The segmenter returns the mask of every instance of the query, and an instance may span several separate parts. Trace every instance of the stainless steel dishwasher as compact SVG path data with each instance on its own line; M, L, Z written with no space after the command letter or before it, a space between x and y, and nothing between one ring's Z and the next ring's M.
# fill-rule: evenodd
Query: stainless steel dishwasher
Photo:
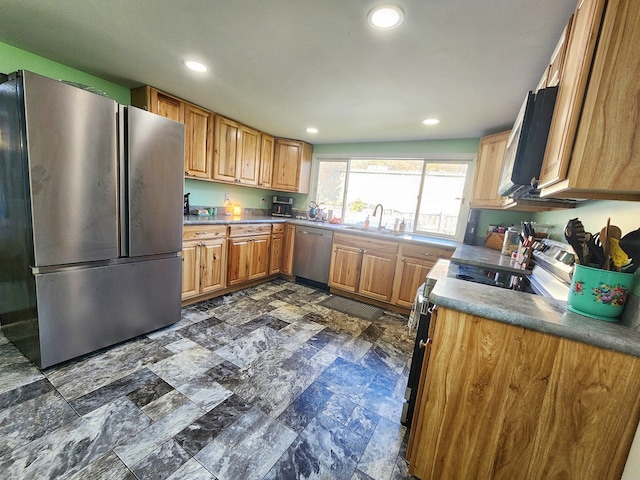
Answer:
M302 279L326 286L328 281L333 235L333 231L323 229L304 226L296 226L296 231L294 253L294 274L297 280Z

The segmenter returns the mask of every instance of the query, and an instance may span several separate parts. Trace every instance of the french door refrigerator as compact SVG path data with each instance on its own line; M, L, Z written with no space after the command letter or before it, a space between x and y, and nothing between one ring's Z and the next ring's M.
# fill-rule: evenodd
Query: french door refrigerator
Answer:
M0 316L3 333L33 361L44 368L174 323L180 318L182 213L184 140L184 125L133 107L125 107L106 97L26 71L18 71L0 86Z

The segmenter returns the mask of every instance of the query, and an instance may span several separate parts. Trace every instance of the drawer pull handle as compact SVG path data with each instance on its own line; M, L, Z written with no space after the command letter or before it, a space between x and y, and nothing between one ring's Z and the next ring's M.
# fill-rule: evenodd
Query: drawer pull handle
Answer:
M424 252L423 255L426 256L433 256L433 253L428 252Z
M419 347L421 348L425 348L428 344L432 342L431 338L427 338L426 343L425 341L421 339L419 342Z

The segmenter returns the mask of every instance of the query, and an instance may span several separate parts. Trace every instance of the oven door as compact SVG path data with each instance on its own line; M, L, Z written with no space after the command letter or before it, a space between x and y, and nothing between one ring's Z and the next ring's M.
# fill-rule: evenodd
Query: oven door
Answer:
M406 426L410 426L414 410L421 371L424 359L424 346L421 346L421 340L423 345L427 342L430 323L431 313L433 305L428 300L428 298L423 296L424 284L418 290L414 307L415 319L414 323L417 323L417 331L408 378L407 387L405 391L405 402L401 416L401 423Z

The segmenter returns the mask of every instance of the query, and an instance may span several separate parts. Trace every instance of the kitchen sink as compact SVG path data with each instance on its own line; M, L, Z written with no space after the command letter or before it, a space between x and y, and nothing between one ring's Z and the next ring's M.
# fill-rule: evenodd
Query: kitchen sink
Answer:
M375 228L366 228L358 226L343 226L344 230L348 230L368 233L373 234L391 236L403 236L407 233L403 232L398 232L393 230L385 229L378 230Z

